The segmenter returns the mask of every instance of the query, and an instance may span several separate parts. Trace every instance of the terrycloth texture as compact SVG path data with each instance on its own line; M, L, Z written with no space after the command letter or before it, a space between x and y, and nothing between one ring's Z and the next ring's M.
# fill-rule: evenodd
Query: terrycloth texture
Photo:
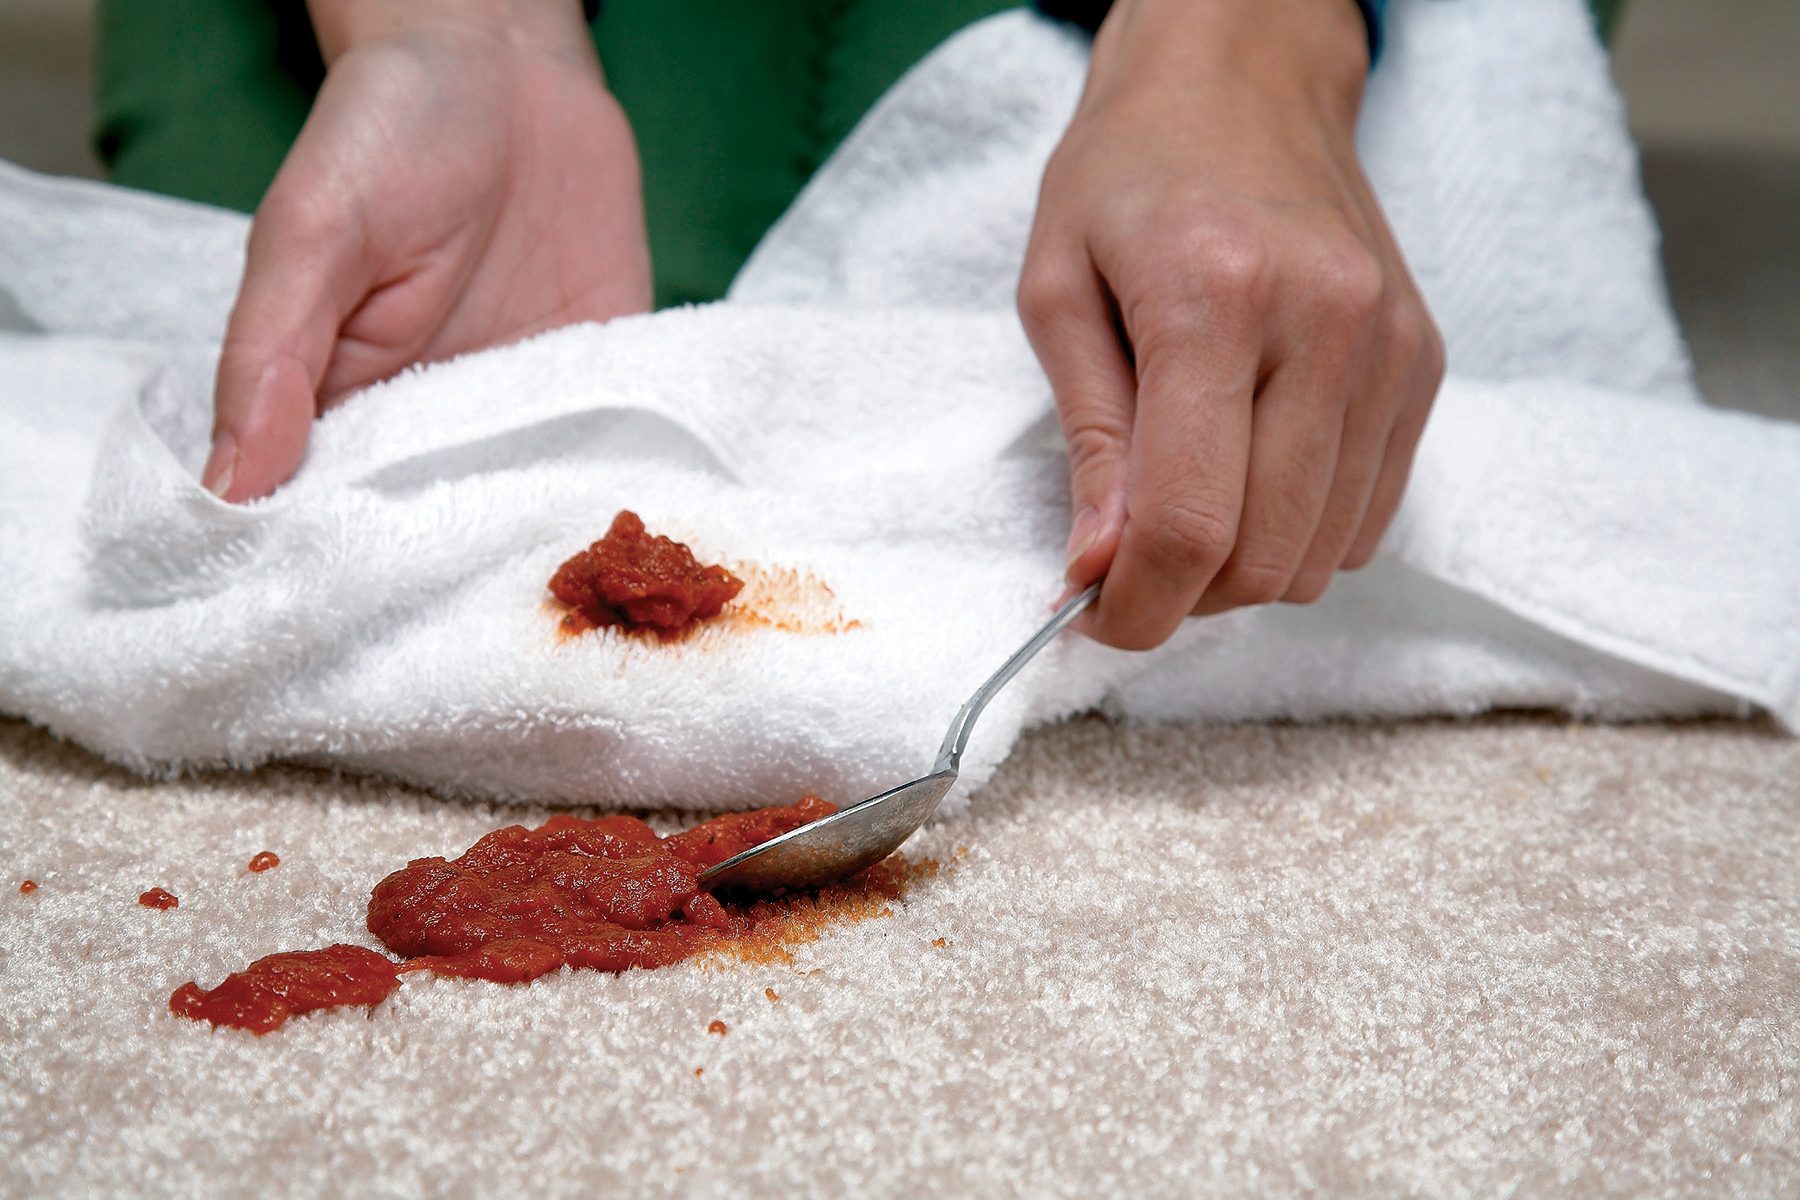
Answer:
M1056 589L1067 504L1046 389L1009 307L1039 169L1076 99L1083 43L1023 13L959 36L884 99L759 250L725 304L564 331L394 380L321 420L305 471L272 502L239 511L216 503L193 480L205 450L211 351L237 271L241 222L200 209L9 173L0 176L0 268L27 333L0 342L8 402L0 413L0 705L136 767L311 757L486 796L723 806L792 797L798 788L855 797L920 770L968 690L1039 620ZM1632 155L1587 17L1575 0L1395 4L1386 59L1370 83L1362 150L1450 344L1453 368L1385 559L1310 610L1269 609L1193 624L1159 654L1130 657L1068 639L1001 697L976 734L965 775L985 779L1023 726L1094 707L1156 717L1412 714L1540 704L1611 716L1770 709L1790 725L1800 719L1800 427L1701 407L1663 297ZM861 623L839 634L728 628L666 651L603 635L559 643L540 603L550 571L625 506L711 557L813 573L836 593L814 606Z
M165 1013L168 991L195 975L208 984L253 955L343 937L359 941L368 887L409 855L458 850L494 824L541 813L450 805L396 787L289 769L161 786L139 782L16 722L0 726L0 1195L530 1195L1083 1196L1770 1197L1800 1189L1800 743L1739 723L1619 728L1495 719L1398 727L1126 728L1085 720L1030 735L963 818L930 829L916 850L953 863L887 919L834 930L783 966L560 974L521 988L413 976L382 1009L301 1017L268 1038L208 1030ZM153 913L133 900L154 883L181 896L179 909ZM265 847L283 862L263 876L243 865Z

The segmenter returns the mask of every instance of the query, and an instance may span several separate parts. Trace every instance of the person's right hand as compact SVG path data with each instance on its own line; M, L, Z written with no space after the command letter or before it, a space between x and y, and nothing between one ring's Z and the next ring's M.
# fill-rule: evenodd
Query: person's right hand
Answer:
M1398 505L1445 367L1444 344L1356 154L1355 127L1368 61L1367 29L1351 0L1115 0L1094 44L1086 89L1066 134L1048 164L1019 287L1020 318L1053 386L1070 455L1073 518L1066 570L1072 591L1105 577L1098 602L1076 627L1117 648L1150 649L1170 638L1188 614L1208 615L1251 604L1317 601L1338 571L1369 563Z
M575 0L312 0L311 11L330 70L309 118L255 215L243 282L229 322L217 376L213 449L202 478L206 488L230 502L265 496L293 475L303 456L313 420L323 406L415 363L442 359L581 320L601 320L650 307L651 285L636 148L625 115L609 94Z

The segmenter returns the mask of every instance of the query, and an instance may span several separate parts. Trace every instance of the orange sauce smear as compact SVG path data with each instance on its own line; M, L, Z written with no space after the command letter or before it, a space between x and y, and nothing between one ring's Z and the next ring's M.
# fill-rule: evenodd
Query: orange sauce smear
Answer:
M706 644L717 635L741 634L763 629L804 636L838 635L863 628L863 622L847 616L831 587L811 571L788 567L767 567L739 562L732 564L731 570L745 584L741 592L715 617L692 624L676 637L648 637L620 626L602 627L554 597L546 598L541 608L556 621L559 640L568 641L605 628L637 642L648 642L657 646Z
M700 957L702 962L723 960L754 964L791 964L795 959L791 947L812 943L831 927L894 916L893 904L903 899L911 884L937 875L941 866L932 859L910 860L897 853L851 878L821 887L819 891L752 902L743 909L751 925L749 932L723 939L706 949Z
M811 571L797 568L739 563L732 568L745 585L738 597L721 612L716 622L719 628L745 630L763 628L801 635L835 635L862 628L862 622L846 616L831 587Z

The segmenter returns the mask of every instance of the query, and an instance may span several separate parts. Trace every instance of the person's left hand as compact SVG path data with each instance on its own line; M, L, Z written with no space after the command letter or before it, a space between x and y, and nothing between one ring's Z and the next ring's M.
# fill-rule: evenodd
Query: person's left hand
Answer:
M1354 124L1367 65L1366 32L1353 0L1118 0L1097 35L1086 93L1047 169L1018 294L1022 321L1053 386L1070 452L1074 517L1068 557L1072 585L1106 579L1084 627L1099 640L1127 649L1153 648L1171 635L1186 615L1279 600L1307 603L1321 596L1337 569L1367 563L1396 509L1444 368L1443 345L1354 153Z

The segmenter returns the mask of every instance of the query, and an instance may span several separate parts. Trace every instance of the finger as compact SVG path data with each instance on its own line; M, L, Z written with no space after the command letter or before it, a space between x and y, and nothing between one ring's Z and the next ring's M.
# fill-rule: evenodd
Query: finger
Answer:
M318 412L326 412L372 381L387 378L406 365L423 360L434 337L443 327L459 296L463 295L475 271L475 254L455 253L429 258L403 273L394 271L368 280L354 309L341 319L325 376L317 383ZM537 330L529 326L515 332L520 339ZM553 327L554 322L545 322L543 328Z
M1314 602L1324 594L1364 520L1392 424L1385 416L1388 406L1380 403L1353 404L1346 417L1330 489L1321 521L1282 600L1303 605Z
M1163 643L1190 613L1230 553L1237 536L1243 502L1252 427L1252 397L1260 355L1256 314L1240 300L1243 290L1223 286L1212 300L1166 308L1132 331L1137 354L1139 387L1127 466L1125 526L1090 626L1095 638L1125 649L1147 649Z
M1072 524L1066 552L1066 575L1072 586L1083 587L1104 575L1116 551L1124 519L1126 461L1135 401L1135 377L1118 335L1114 309L1104 285L1084 253L1056 266L1047 255L1034 256L1020 277L1019 306L1022 323L1051 384L1069 454Z
M1441 343L1434 335L1426 360L1418 373L1411 400L1394 427L1364 520L1343 563L1345 569L1360 569L1372 559L1403 498L1414 459L1443 375L1443 351Z
M1416 373L1431 325L1421 309L1404 309L1387 318L1374 344L1366 381L1352 397L1345 420L1336 469L1323 517L1284 600L1293 603L1311 603L1324 594L1338 568L1343 565L1369 514L1388 451L1409 395L1406 380Z
M1283 364L1272 373L1255 399L1243 511L1233 551L1194 609L1201 614L1221 612L1238 606L1276 602L1288 591L1320 524L1335 474L1344 420L1342 396L1344 362L1330 355L1314 354Z
M1342 561L1342 568L1352 570L1359 569L1371 561L1399 506L1409 475L1416 448L1429 410L1427 406L1417 406L1408 411L1394 428L1363 521Z
M213 448L202 478L205 486L223 499L234 502L267 495L292 475L304 453L316 409L319 386L328 369L339 327L369 282L360 241L349 221L283 192L277 184L259 210L249 240L244 278L229 321L216 379Z

